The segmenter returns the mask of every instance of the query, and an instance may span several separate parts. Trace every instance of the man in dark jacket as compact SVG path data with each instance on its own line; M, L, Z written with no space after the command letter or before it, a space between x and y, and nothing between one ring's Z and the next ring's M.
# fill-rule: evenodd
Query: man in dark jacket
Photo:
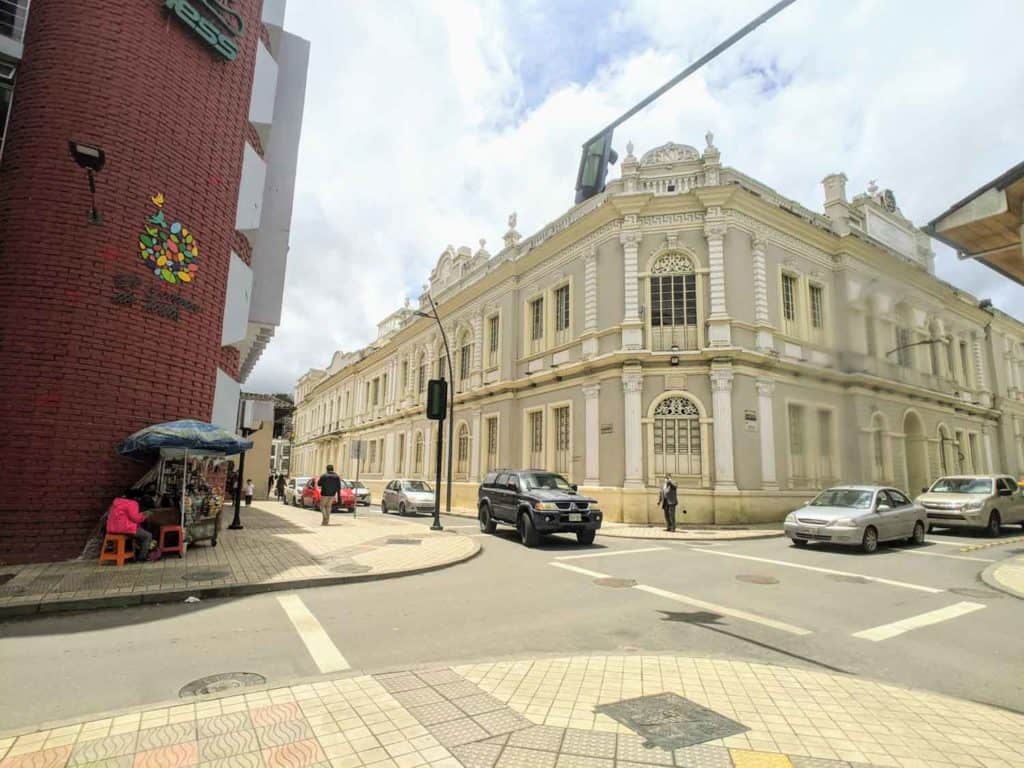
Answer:
M330 524L330 517L332 508L337 496L341 489L341 479L334 471L333 464L328 464L326 468L326 472L319 477L317 484L319 488L321 496L320 501L320 507L322 515L322 525L326 526Z
M659 504L662 508L664 513L666 524L665 530L671 532L676 530L677 486L670 474L666 474L665 479L659 491Z

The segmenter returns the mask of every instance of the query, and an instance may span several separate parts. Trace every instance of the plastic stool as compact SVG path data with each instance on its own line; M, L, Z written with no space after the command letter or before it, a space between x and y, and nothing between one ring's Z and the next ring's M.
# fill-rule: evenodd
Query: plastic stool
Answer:
M104 538L99 559L100 565L108 561L115 562L116 566L123 566L126 560L134 560L134 555L132 541L134 537L126 534L113 534L107 533Z
M184 532L181 526L173 525L168 526L160 526L159 531L158 549L162 555L175 553L181 558L184 553ZM167 544L169 538L173 543Z

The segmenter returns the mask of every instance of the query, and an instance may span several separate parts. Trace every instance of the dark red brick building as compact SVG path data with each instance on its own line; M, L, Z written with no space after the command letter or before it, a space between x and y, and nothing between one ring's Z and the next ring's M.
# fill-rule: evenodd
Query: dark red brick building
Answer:
M115 454L115 443L146 424L181 418L199 418L235 428L239 388L279 321L309 43L283 31L283 0L127 2L35 2L30 9L24 2L21 19L0 20L0 77L7 71L5 109L10 105L0 158L0 386L8 403L0 434L0 563L48 560L76 555L112 497L147 469ZM102 150L106 162L96 175L94 200L85 169L77 165L68 142Z

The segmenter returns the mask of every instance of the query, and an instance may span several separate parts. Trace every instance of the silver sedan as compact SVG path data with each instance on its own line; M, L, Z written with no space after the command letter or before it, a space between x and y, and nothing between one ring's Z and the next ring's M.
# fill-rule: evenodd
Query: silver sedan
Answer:
M923 507L915 503L899 490L883 486L856 485L835 487L825 490L804 506L788 515L784 523L785 532L795 546L805 546L811 542L823 542L859 546L867 553L874 553L881 541L906 540L919 545L924 542L928 518Z
M398 479L390 482L385 486L381 499L381 509L384 514L395 510L401 515L421 513L430 513L434 512L435 496L430 484L422 480L410 479Z

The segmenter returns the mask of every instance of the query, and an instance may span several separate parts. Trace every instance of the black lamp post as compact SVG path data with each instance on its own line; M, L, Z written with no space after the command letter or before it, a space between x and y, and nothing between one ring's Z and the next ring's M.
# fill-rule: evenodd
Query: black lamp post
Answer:
M233 530L239 530L244 528L240 519L241 497L241 486L243 481L244 473L246 450L240 453L238 473L236 477L234 493L234 511L232 523L228 527ZM241 433L243 438L247 437L254 431L242 426Z

